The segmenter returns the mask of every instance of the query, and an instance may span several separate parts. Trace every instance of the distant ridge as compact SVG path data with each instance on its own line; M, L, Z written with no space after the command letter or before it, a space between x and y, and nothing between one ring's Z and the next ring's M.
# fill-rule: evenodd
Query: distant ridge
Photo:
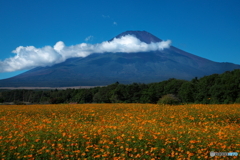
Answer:
M56 89L60 90L71 89L86 89L93 88L96 86L72 86L68 87L0 87L0 89L5 90L5 89L8 90L16 90L20 89L31 90L52 90ZM103 86L98 86L101 87Z
M186 52L175 47L166 48L168 49L147 52L127 53L116 53L92 54L84 58L73 58L69 59L64 62L48 67L38 67L11 78L0 80L0 87L58 87L81 86L103 86L111 84L117 81L124 84L137 83L145 83L158 82L172 78L190 80L196 77L201 77L217 73L220 74L226 71L231 71L235 69L240 69L240 66L232 63L222 63L214 62L209 60ZM116 36L115 38L120 38L126 35L133 35L141 41L146 43L157 42L161 42L162 40L148 32L144 31L126 31ZM113 38L109 40L110 42Z

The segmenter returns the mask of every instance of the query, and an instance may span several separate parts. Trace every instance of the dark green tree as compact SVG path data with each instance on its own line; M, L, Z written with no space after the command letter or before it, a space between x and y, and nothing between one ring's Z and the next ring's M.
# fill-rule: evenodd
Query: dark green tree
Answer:
M178 95L179 90L181 86L184 82L187 82L184 80L180 80L172 78L165 82L164 89L164 93L163 91L164 96L166 94L171 94Z
M185 103L193 103L195 100L196 88L195 84L191 82L184 82L179 89L178 96L184 104Z
M198 81L196 88L197 92L196 97L195 99L197 103L200 103L209 104L211 99L211 95L210 90L213 85L214 85L216 80L217 80L218 76L218 74L213 74L213 75L202 77L204 78L199 79L199 83Z

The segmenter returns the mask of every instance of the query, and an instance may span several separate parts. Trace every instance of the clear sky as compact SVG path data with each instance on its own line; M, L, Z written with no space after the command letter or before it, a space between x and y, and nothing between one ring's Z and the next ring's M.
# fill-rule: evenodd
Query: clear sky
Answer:
M17 55L11 52L20 46L26 47L29 46L35 46L32 49L48 46L54 47L57 42L62 41L65 46L77 45L82 43L95 44L108 40L125 31L132 30L144 30L149 32L163 40L171 40L171 45L193 54L218 62L228 62L240 64L240 0L94 0L19 0L0 0L0 68L4 66L6 60ZM8 78L26 71L24 70L9 72L0 72L0 79Z

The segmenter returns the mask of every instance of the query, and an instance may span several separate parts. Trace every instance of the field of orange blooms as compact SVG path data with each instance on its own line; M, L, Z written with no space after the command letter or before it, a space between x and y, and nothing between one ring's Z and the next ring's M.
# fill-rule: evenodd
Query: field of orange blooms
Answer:
M167 105L142 104L61 104L57 105L0 105L0 159L7 159L11 160L16 159L217 159L221 158L228 159L238 159L239 157L210 157L210 151L221 152L240 152L240 104L222 105L201 105L197 104L169 106Z

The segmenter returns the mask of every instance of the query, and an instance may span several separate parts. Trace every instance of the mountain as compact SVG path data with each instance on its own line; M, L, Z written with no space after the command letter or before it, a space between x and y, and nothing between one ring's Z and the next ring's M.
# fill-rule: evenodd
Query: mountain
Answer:
M140 83L145 83L158 82L172 78L190 80L196 77L201 77L217 73L218 74L236 69L240 69L240 65L229 63L222 63L214 62L186 52L175 47L172 46L166 49L154 51L133 53L105 53L101 54L97 53L92 54L84 58L74 58L68 59L64 62L48 67L38 67L11 78L0 80L0 87L57 87L80 86L98 86L111 84L117 81L121 83L127 84L135 82ZM145 31L125 31L114 38L120 38L126 35L133 35L141 41L149 44L152 42L161 42L162 40L155 36ZM113 39L108 40L112 41Z

